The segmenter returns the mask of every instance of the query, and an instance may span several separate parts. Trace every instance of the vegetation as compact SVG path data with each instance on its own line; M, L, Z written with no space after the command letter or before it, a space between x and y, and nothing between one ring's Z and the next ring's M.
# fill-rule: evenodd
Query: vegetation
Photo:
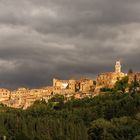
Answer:
M139 84L136 79L130 84L128 84L128 77L125 77L119 81L117 81L115 86L113 89L103 88L102 90L105 94L100 95L93 98L73 99L67 102L64 102L64 97L61 95L56 95L46 103L45 101L36 101L31 107L26 110L14 109L8 108L1 104L0 107L0 139L17 140L140 140L140 101Z
M57 95L47 103L43 101L38 101L32 106L26 110L12 109L1 106L1 111L3 107L5 111L0 112L0 136L1 140L5 135L8 140L139 140L140 136L140 95L138 92L132 96L127 93L116 93L110 93L92 98L86 98L79 100L74 99L65 103L62 96Z
M123 77L121 80L119 80L117 81L114 88L116 91L122 91L120 92L125 93L126 89L128 86L128 76Z
M129 86L129 92L132 94L138 93L138 91L140 87L140 85L138 81L137 80L136 75L134 78L134 82L133 80Z

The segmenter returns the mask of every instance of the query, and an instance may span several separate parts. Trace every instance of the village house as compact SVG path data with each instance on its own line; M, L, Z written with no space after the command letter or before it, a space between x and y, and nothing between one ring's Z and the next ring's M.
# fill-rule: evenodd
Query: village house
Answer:
M65 101L75 98L80 99L86 97L93 97L99 94L100 94L100 90L103 88L113 88L116 82L126 76L128 76L129 82L129 84L135 80L140 83L140 73L129 73L128 75L122 72L121 69L121 65L120 61L117 61L115 65L115 71L113 72L108 72L100 74L97 76L96 80L86 78L82 78L78 80L73 79L67 80L53 79L53 85L51 86L33 89L23 88L19 88L15 90L10 90L2 88L0 90L0 103L2 103L10 107L19 108L21 108L25 109L30 106L37 100L45 100L46 102L54 96L54 95L59 94L63 95L65 99Z

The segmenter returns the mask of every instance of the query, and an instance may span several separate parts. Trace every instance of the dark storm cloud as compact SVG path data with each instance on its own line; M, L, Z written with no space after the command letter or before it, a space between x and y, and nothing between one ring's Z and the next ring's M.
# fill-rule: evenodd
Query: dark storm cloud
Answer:
M140 2L137 0L87 0L43 0L0 0L0 77L0 87L15 88L19 86L32 87L37 87L50 85L53 77L65 79L68 78L84 76L91 77L95 77L98 73L108 71L113 71L115 60L120 59L125 67L124 66L124 72L131 68L139 70L140 36Z

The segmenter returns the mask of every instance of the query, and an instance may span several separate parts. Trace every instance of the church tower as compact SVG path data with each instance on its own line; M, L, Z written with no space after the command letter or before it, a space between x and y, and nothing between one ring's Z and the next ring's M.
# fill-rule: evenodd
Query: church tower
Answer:
M121 71L121 65L120 61L116 61L115 70L116 73L120 73Z

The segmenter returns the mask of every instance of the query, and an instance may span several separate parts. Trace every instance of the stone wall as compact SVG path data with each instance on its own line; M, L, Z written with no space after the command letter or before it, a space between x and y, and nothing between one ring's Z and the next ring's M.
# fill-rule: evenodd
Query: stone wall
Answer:
M84 92L93 91L95 87L94 82L94 81L89 79L83 78L85 79L75 80L60 80L54 79L53 82L54 87L55 91L56 92L62 90L69 90L74 93L74 92L78 92L79 91ZM62 85L67 85L66 88L62 88L65 87Z
M81 98L85 95L81 93L89 94L87 93L92 92L95 87L93 80L88 79L72 80L61 80L53 79L53 86L36 89L19 88L16 90L11 91L6 89L0 89L0 102L10 107L18 108L22 108L25 109L31 105L37 100L41 100L43 99L47 102L53 95L58 94L62 94L67 100L72 98L71 97Z
M115 72L110 72L99 74L96 79L96 81L86 78L84 78L77 80L74 79L66 80L53 79L53 86L40 88L38 89L33 89L19 88L16 90L12 91L5 89L0 89L0 102L5 104L11 107L20 108L24 108L24 109L28 107L32 104L37 100L41 100L43 99L47 102L53 95L58 94L62 94L67 100L71 98L71 97L80 98L95 96L97 94L95 93L100 93L100 89L105 87L106 88L113 88L115 84L117 81L122 79L122 78L127 75L121 71L121 65L120 61L117 61L115 67ZM130 83L135 80L134 79L136 76L137 81L139 81L140 83L140 73L134 73L128 75L129 79L129 83Z
M125 74L121 72L122 73L111 72L109 73L104 73L97 76L96 83L96 88L100 87L101 88L105 87L108 88L113 88L115 84L118 80L120 80L125 76L127 75Z

